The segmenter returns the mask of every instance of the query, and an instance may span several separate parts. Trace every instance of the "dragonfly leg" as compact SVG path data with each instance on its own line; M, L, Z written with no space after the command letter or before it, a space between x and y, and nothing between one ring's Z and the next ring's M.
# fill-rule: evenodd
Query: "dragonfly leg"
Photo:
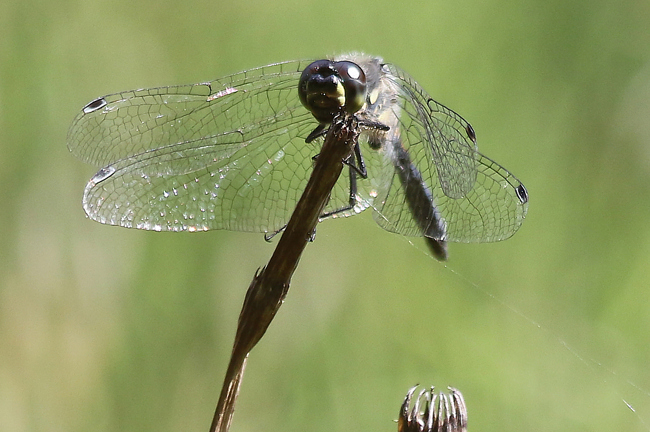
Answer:
M286 224L279 229L273 232L269 233L264 233L264 238L266 242L271 242L274 237L285 230L287 226L287 224Z
M327 134L328 129L326 129L324 124L319 124L308 136L305 140L306 143L310 143L317 138L324 136Z
M390 130L390 127L380 122L375 121L367 119L360 119L359 121L359 125L365 128L369 129L373 129L382 131L386 131Z
M335 216L353 209L357 202L357 173L359 168L354 165L354 163L348 161L346 164L349 166L350 182L349 194L349 198L348 205L332 211L324 213L320 216L321 220L331 217Z
M383 131L389 131L390 127L382 123L366 119L359 119L359 125L367 129L371 129ZM319 124L307 137L305 140L306 143L310 143L317 138L322 137L326 135L328 130L325 124Z
M351 168L364 179L367 179L367 172L364 160L363 160L358 143L355 143L354 154L356 155L356 159L357 163L355 165L354 157L352 156L342 161L343 163ZM316 161L319 155L319 154L312 156L312 163Z
M349 166L353 169L364 179L368 179L365 163L360 150L359 143L357 142L354 148L354 155L356 158L357 164L354 163L354 157L351 156L348 160L344 161L345 164Z

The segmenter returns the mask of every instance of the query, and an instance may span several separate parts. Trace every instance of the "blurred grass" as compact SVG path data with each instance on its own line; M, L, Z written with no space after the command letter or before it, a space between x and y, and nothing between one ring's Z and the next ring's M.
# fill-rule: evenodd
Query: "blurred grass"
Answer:
M507 167L525 183L531 195L530 213L520 232L505 243L482 245L452 245L448 268L425 256L421 240L408 241L377 228L369 214L320 225L317 240L307 248L286 302L266 336L251 356L232 430L311 431L392 431L403 394L414 383L459 387L467 400L472 431L650 430L650 258L650 229L647 223L650 193L650 39L648 2L562 1L503 2L437 1L402 6L392 2L242 2L6 1L0 4L0 300L0 431L148 431L207 430L217 399L244 293L256 268L267 262L273 248L256 235L220 231L194 235L149 233L103 226L86 220L80 205L82 187L95 170L74 159L65 148L67 126L80 108L95 96L124 89L201 81L271 62L355 50L381 55L407 70L439 101L458 111L475 126L481 150Z

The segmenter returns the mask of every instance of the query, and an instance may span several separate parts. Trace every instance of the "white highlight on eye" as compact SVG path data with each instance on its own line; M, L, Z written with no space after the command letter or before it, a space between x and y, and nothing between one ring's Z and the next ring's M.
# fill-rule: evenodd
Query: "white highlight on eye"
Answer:
M360 76L360 71L359 69L354 67L350 67L347 72L351 79L358 79Z

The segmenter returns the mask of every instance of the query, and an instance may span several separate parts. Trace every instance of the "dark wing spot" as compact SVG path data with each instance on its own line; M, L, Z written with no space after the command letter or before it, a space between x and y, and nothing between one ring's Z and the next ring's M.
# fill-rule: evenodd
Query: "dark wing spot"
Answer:
M473 127L469 124L468 123L465 129L468 136L472 142L476 143L476 135Z
M103 98L99 98L95 100L94 100L86 105L83 109L83 112L87 114L95 111L107 105L107 101Z
M528 194L527 190L524 185L520 183L515 189L517 196L523 205L524 204L529 201L528 200Z

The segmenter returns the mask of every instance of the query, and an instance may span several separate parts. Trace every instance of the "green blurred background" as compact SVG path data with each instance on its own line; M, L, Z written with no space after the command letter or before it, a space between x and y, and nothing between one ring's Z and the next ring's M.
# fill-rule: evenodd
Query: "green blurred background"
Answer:
M395 431L398 408L407 389L414 384L458 387L467 399L471 431L648 431L650 425L650 3L646 1L561 0L513 1L442 0L427 2L351 1L68 1L2 0L0 10L0 431L207 431L219 393L245 291L256 269L267 262L274 247L259 235L218 231L199 234L152 233L100 225L86 219L80 206L83 187L96 170L73 158L66 148L67 127L83 105L101 94L134 88L197 82L273 62L357 50L382 56L408 70L433 97L459 112L475 126L481 150L508 168L527 185L531 198L528 217L516 237L498 244L450 245L451 259L446 267L427 256L421 239L408 239L380 230L369 214L323 223L303 256L287 299L264 339L251 355L231 431Z

